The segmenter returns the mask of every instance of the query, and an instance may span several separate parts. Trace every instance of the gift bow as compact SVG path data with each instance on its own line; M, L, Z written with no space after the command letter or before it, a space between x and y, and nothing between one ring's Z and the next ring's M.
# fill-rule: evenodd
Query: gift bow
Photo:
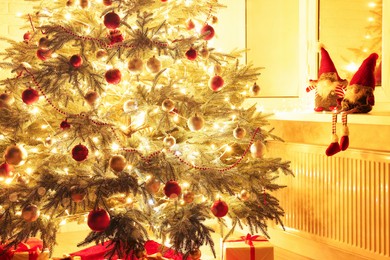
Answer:
M161 253L158 252L150 255L145 254L142 258L139 259L141 260L172 260L164 257L163 257Z
M5 254L6 259L12 259L15 253L22 252L28 252L29 256L29 260L36 260L41 252L42 248L42 246L38 245L31 247L28 244L24 243L19 243L16 249L14 250L8 250Z
M261 236L257 235L252 235L248 233L246 236L242 236L240 237L241 239L230 240L226 240L226 242L244 242L244 243L249 245L250 247L250 259L253 260L255 259L255 250L254 246L253 241L268 241L267 239Z

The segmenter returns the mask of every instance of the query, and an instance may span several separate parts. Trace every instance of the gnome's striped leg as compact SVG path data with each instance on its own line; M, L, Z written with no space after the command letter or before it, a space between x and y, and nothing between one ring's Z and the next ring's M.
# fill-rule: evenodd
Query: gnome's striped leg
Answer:
M339 145L338 141L338 137L336 133L337 114L333 112L332 117L332 141L331 143L326 150L326 154L327 156L331 156L341 151L340 145Z
M342 151L346 150L348 148L349 144L349 130L347 124L347 113L343 112L342 113L342 119L343 131L342 136L340 140L340 147Z

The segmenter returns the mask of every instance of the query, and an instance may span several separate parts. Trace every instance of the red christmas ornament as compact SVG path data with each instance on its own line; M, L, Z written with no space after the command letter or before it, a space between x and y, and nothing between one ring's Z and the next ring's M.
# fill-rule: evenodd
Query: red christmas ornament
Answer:
M179 184L175 181L171 180L166 183L164 187L164 194L169 198L177 198L181 193L181 188Z
M161 0L161 2L168 2L168 0Z
M68 120L65 120L61 122L60 127L62 130L66 130L70 128L72 126L66 121Z
M8 164L5 162L0 165L0 177L10 177L12 176L12 172L14 169L14 167L12 165Z
M29 42L32 36L31 32L26 32L23 36L23 38L25 42Z
M36 53L37 56L40 60L45 61L50 58L51 58L51 54L52 54L50 50L46 49L38 49Z
M75 55L71 56L71 57L69 61L72 67L77 68L78 68L83 64L83 60L81 56L79 55Z
M112 0L103 0L103 4L106 6L108 6L112 5Z
M187 58L187 59L192 61L196 59L197 57L197 51L191 47L185 54Z
M186 24L186 28L189 30L191 30L195 28L195 23L191 20L193 19L188 19L190 20L187 20Z
M104 25L109 29L115 29L119 27L121 19L120 19L119 15L114 12L109 12L111 13L107 13L104 17Z
M99 209L90 211L89 215L88 213L88 218L87 223L90 229L96 232L100 232L105 230L105 229L109 227L110 223L110 216L106 210L97 208Z
M81 144L77 145L72 149L72 158L77 161L80 162L86 160L88 156L88 152L89 152L87 147Z
M119 69L109 69L105 74L105 78L108 83L116 85L117 84L121 81L121 73Z
M204 40L209 40L213 38L215 34L214 28L211 26L207 24L203 26L201 30L201 34L204 35Z
M110 45L114 45L112 44L123 42L124 39L122 34L120 30L110 30L109 35L108 37L110 41Z
M218 200L214 202L211 208L212 213L217 217L219 217L220 218L225 216L228 212L228 207L227 203L221 200Z
M210 77L209 84L210 89L216 92L220 90L223 86L224 85L224 81L222 77L217 75L216 75L211 78Z
M39 94L37 90L30 88L25 90L22 93L22 99L25 104L30 105L36 102L39 98Z

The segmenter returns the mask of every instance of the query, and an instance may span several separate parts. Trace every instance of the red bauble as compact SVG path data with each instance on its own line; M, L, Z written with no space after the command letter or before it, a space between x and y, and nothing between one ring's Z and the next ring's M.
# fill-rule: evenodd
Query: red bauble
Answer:
M12 176L12 172L14 168L13 166L5 162L0 165L0 177L6 177L4 178L10 177Z
M161 2L167 2L169 0L161 0Z
M109 35L108 37L110 41L110 45L114 45L112 44L123 42L124 38L120 30L110 30Z
M195 28L195 23L191 20L193 19L188 19L190 20L187 20L186 24L186 28L189 30L191 30Z
M36 102L39 98L39 94L37 90L30 88L25 90L22 93L22 99L25 104L30 105Z
M90 211L89 215L88 213L88 218L87 223L90 229L96 232L100 232L105 230L105 229L109 227L110 223L110 216L106 210L97 208L99 209Z
M119 15L114 12L109 12L111 13L107 13L104 17L104 25L109 29L115 29L119 27L121 19L120 19Z
M172 198L177 198L181 193L181 188L179 184L175 181L171 180L166 183L164 187L164 193L167 197Z
M108 6L112 5L112 0L103 0L103 4L106 6Z
M45 61L51 57L51 53L52 54L50 50L46 49L38 49L36 54L39 59L43 61Z
M26 32L23 36L23 38L25 42L29 42L32 36L31 32Z
M87 159L89 150L88 149L87 147L81 144L77 145L72 149L72 158L78 162L83 161Z
M71 57L69 61L72 67L77 68L78 68L83 64L83 60L81 56L79 55L75 55L71 56Z
M214 202L211 208L212 213L217 217L224 217L228 212L228 207L227 203L221 200L218 200Z
M222 77L217 75L216 75L211 78L210 77L209 84L210 89L216 92L220 90L223 86L224 85L224 81Z
M121 79L121 73L119 69L109 69L105 74L105 78L108 83L112 84L116 84L120 83Z
M68 120L65 120L61 122L60 127L62 130L66 130L70 128L72 126L66 121Z
M214 28L211 26L207 24L203 26L201 30L201 34L204 35L204 39L207 40L209 40L213 38L215 34Z
M197 51L191 47L185 54L188 59L192 61L193 59L194 61L197 57Z

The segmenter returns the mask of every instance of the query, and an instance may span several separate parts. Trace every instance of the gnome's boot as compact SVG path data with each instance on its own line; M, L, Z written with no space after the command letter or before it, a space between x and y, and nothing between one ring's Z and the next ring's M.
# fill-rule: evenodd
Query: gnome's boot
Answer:
M326 154L327 156L331 156L341 151L340 145L339 145L338 141L338 137L336 133L336 132L337 114L333 113L335 114L332 114L332 141L331 143L326 150Z
M342 118L343 132L342 136L340 140L340 147L342 151L344 151L348 148L349 144L349 130L347 124L347 113L343 112L342 114Z

